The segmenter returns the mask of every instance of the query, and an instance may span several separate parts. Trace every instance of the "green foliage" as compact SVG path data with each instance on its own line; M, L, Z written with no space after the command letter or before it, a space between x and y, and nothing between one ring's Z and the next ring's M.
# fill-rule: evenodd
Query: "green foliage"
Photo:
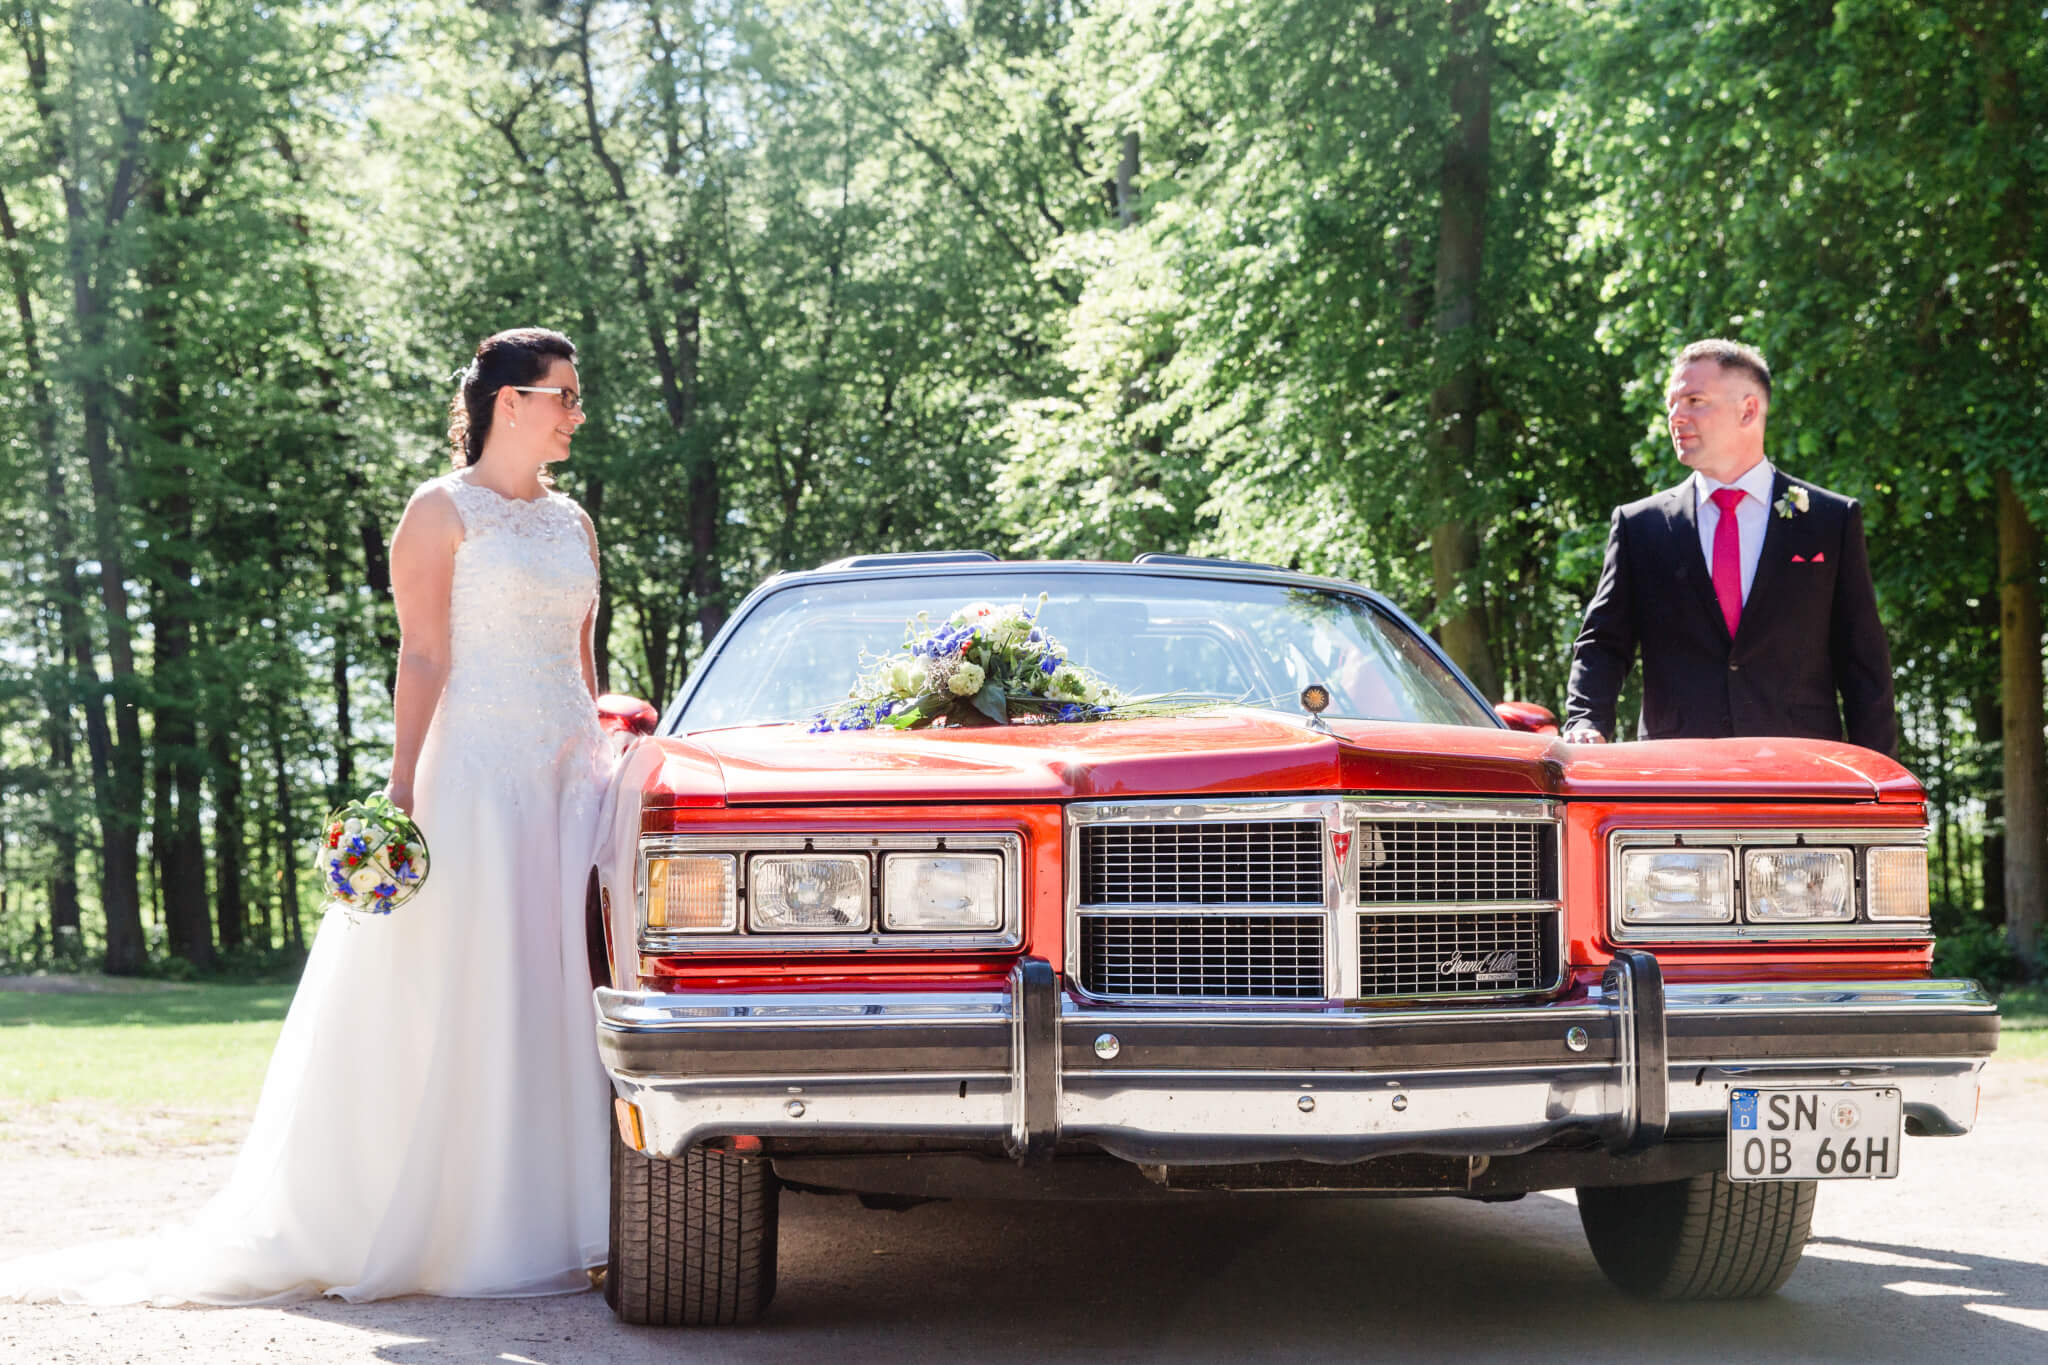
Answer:
M739 598L765 574L856 552L968 546L1024 557L1212 551L1362 578L1437 627L1477 614L1503 692L1560 707L1577 616L1596 581L1610 508L1680 477L1661 434L1661 366L1676 343L1723 332L1758 343L1777 364L1772 457L1863 501L1898 672L1906 756L1935 805L1935 898L1963 927L1996 898L1983 862L2002 832L1994 487L2003 475L2048 525L2043 420L2048 28L1994 1L1841 0L1823 8L1786 1L1146 0L1086 7L1013 0L573 0L552 4L40 0L0 7L0 879L0 961L41 970L113 953L124 876L139 938L196 966L215 940L234 971L297 958L318 900L301 855L317 815L375 785L389 749L396 632L382 550L413 486L444 469L449 374L490 331L543 322L576 338L590 418L558 477L598 522L605 560L599 660L610 685L664 701ZM1471 72L1484 84L1484 212L1461 226L1446 212ZM1469 318L1453 317L1456 269L1477 260ZM1963 928L1945 954L1989 953L1991 930ZM1445 246L1460 226L1480 234L1477 255Z
M1974 917L1937 936L1933 970L1937 976L1975 979L1994 990L2007 986L2021 978L2022 965L2003 933L1996 927Z

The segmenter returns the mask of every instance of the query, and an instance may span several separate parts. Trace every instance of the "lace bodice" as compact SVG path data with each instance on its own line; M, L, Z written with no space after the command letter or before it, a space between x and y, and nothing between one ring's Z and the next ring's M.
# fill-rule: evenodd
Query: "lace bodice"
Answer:
M432 481L450 494L463 524L464 538L456 551L450 601L450 670L437 719L444 744L470 760L487 754L523 764L560 756L565 746L599 745L602 739L580 664L581 628L596 598L598 576L577 504L557 492L529 502L505 497L456 473Z

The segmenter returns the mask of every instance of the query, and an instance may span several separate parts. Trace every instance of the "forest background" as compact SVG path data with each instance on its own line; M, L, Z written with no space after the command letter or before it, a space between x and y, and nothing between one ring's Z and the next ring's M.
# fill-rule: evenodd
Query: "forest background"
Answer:
M1683 340L1729 334L1761 346L1777 371L1770 454L1796 473L1863 499L1911 766L1932 793L1933 887L1947 968L2004 979L2039 967L2044 891L2042 617L2048 363L2048 23L2005 0L1366 0L526 0L0 0L0 970L290 971L316 912L300 854L322 812L385 776L396 634L385 545L411 488L444 469L450 374L489 331L538 322L577 340L590 417L559 480L592 514L604 546L597 666L607 687L664 701L741 596L766 574L855 552L970 546L1025 558L1186 551L1258 558L1371 582L1424 620L1487 693L1561 706L1571 640L1598 573L1611 507L1679 479L1660 426L1664 361Z

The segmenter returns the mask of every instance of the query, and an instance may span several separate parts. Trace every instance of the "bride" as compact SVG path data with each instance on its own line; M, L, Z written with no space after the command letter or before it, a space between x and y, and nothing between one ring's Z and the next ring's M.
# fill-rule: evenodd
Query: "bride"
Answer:
M415 492L391 543L393 583L402 635L390 797L413 814L430 844L433 868L420 894L385 918L325 917L271 1060L250 1132L225 1186L190 1223L131 1240L28 1257L0 1266L0 1297L92 1303L269 1303L324 1294L355 1301L412 1293L480 1297L541 1295L582 1289L607 1254L609 1089L594 1051L580 908L610 759L595 716L591 630L597 583L595 532L580 507L548 485L543 467L564 458L583 419L573 343L554 331L520 328L482 341L451 408L456 470Z

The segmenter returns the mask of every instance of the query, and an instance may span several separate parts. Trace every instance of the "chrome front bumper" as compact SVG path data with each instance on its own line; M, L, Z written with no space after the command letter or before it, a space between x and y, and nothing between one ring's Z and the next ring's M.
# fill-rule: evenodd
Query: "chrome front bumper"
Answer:
M721 1136L937 1138L1001 1146L1020 1160L1045 1159L1059 1143L1084 1143L1137 1163L1347 1162L1402 1153L1506 1157L1562 1141L1598 1140L1615 1152L1720 1135L1733 1085L1887 1085L1902 1090L1909 1132L1956 1135L1974 1126L1982 1061L1996 1048L1997 1012L1974 981L1664 984L1650 954L1624 950L1597 989L1558 1002L1506 1007L1135 1008L1099 1006L1062 991L1047 963L1027 958L1004 983L981 989L852 993L596 992L599 1048L618 1095L637 1107L646 1151L668 1155Z

